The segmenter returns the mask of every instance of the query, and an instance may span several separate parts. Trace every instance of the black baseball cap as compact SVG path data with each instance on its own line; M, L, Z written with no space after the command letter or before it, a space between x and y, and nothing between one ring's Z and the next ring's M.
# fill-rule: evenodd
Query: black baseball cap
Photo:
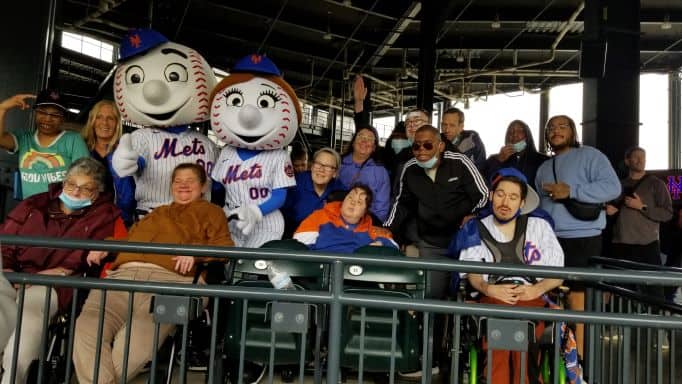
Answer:
M34 104L34 108L41 106L52 106L60 109L65 113L67 112L67 108L64 106L62 96L58 90L49 88L41 91L38 95Z

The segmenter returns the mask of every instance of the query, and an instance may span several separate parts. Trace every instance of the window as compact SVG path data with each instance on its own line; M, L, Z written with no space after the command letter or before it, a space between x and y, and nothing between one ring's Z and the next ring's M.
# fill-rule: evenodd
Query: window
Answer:
M395 126L395 116L386 116L388 117L374 118L373 121L373 125L377 130L380 140L380 144L384 145L387 139L391 134Z
M487 156L496 154L504 144L506 129L510 122L517 119L525 122L529 126L536 143L538 143L540 98L540 94L524 93L520 95L499 94L487 97L487 100L482 99L469 101L469 109L458 106L465 114L465 130L475 130L480 136L485 147Z
M68 49L81 53L85 55L99 59L109 63L113 62L114 54L114 49L113 45L104 42L90 37L70 32L62 32L62 37L61 46Z
M669 91L668 78L667 74L645 74L640 76L640 96L639 100L640 108L639 146L646 150L646 169L667 169L669 166L668 158L669 148L668 144L669 140L668 132L669 128Z

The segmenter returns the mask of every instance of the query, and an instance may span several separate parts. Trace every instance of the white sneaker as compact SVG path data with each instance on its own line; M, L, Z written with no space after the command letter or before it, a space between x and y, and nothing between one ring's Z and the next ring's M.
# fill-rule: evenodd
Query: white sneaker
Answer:
M423 375L422 369L417 371L405 373L399 372L399 376L404 379L420 380ZM432 377L440 374L439 369L438 367L437 367L433 367L431 373Z

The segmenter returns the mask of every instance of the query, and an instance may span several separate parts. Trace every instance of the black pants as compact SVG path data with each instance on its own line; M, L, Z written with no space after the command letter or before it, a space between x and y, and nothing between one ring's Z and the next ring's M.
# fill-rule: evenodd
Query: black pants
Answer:
M613 243L611 257L639 263L644 263L659 266L661 265L660 249L660 245L658 241L653 242L645 245L631 244ZM657 286L641 285L636 287L637 290L645 294L660 298L664 298L663 286Z
M600 234L596 236L579 238L557 238L560 244L564 253L564 266L569 267L577 267L584 268L589 266L589 259L593 256L601 256L602 246L602 238ZM585 283L581 281L566 281L565 284L575 291L584 291L585 287Z

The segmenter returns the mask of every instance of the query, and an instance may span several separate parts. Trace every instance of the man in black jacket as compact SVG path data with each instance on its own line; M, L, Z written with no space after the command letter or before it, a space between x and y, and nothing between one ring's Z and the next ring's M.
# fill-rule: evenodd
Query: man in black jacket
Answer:
M460 153L445 150L445 145L437 129L429 125L424 125L416 131L412 148L414 158L408 161L402 171L395 201L384 226L389 227L397 240L405 244L405 225L411 218L416 218L418 237L417 247L421 258L446 258L448 246L451 238L459 228L464 218L478 208L484 207L488 199L488 191L485 181L468 157ZM447 292L448 272L431 271L428 275L427 296L441 299Z

